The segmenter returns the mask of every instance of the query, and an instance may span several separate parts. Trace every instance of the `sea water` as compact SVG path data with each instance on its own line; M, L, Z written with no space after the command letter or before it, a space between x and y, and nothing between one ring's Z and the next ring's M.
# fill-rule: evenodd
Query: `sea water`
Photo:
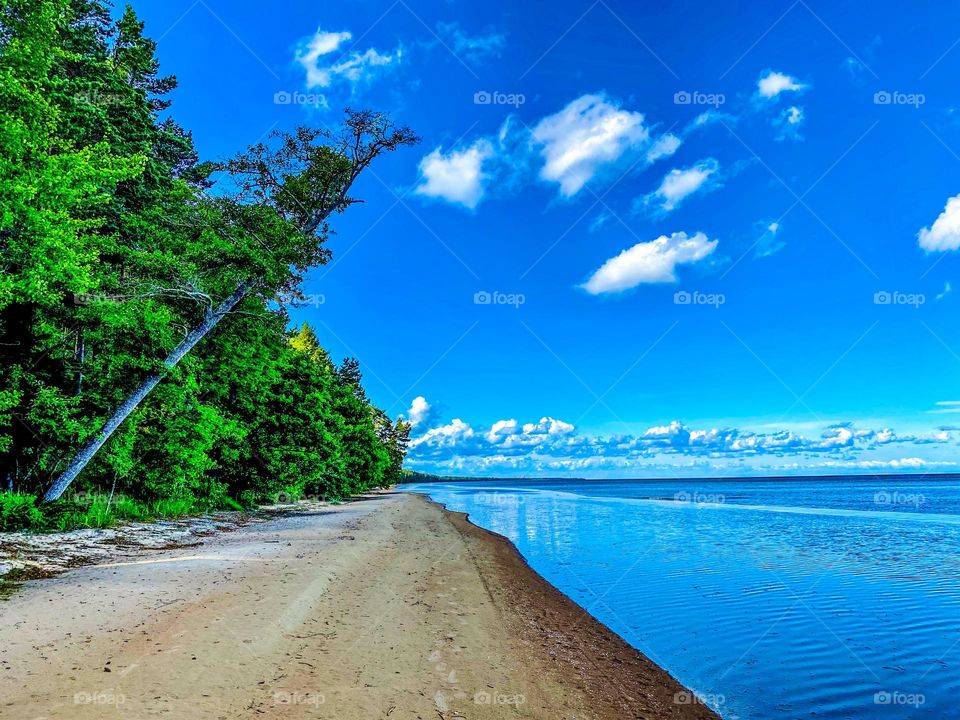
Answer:
M473 523L508 537L536 571L693 691L675 702L705 702L727 719L960 717L960 477L887 476L883 477L644 481L553 480L434 483L403 486L468 515Z

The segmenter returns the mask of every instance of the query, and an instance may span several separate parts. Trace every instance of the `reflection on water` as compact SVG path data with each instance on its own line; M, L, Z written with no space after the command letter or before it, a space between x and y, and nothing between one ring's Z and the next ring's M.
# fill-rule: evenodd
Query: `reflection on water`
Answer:
M960 479L887 478L866 480L840 478L718 481L506 481L410 485L453 510L467 512L474 523L509 537L538 572L710 703L726 718L957 718L960 699Z

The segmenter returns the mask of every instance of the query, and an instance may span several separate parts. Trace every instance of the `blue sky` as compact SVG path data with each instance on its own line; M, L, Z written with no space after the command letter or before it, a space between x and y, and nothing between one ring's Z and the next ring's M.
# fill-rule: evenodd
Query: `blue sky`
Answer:
M431 2L272 3L151 0L136 5L158 47L163 70L180 78L171 113L191 131L204 158L226 158L271 131L305 123L334 126L344 105L385 110L423 136L421 145L382 159L356 190L366 201L335 221L331 263L310 273L305 291L317 301L292 313L314 324L332 355L360 357L371 397L385 409L416 421L409 467L451 474L616 476L956 471L960 432L960 295L960 177L960 7L927 3L909 9L887 2L560 2L552 4Z

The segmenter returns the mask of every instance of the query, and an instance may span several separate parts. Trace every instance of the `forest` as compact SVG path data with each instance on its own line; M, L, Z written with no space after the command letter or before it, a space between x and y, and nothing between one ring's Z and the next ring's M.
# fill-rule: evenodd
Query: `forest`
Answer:
M334 500L398 482L411 427L400 418L392 420L367 397L356 358L333 361L309 324L293 325L288 310L302 300L304 273L330 259L331 222L360 199L350 193L355 181L379 156L418 142L416 135L379 112L347 109L337 131L301 127L276 134L224 162L201 161L189 132L174 121L168 97L177 80L161 73L155 45L130 7L114 18L105 0L3 0L0 18L0 258L0 530L103 526L119 519L170 516L312 496Z

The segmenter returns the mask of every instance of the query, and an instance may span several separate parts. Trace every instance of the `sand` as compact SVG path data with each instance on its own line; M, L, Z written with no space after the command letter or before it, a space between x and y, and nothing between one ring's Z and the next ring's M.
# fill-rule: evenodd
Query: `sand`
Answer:
M0 605L0 718L334 718L338 720L492 718L584 719L589 718L712 718L714 713L694 700L671 677L585 613L531 570L507 540L478 528L416 495L383 492L337 506L282 513L267 521L206 537L196 546L99 559L100 564L70 570L53 578L28 582Z

